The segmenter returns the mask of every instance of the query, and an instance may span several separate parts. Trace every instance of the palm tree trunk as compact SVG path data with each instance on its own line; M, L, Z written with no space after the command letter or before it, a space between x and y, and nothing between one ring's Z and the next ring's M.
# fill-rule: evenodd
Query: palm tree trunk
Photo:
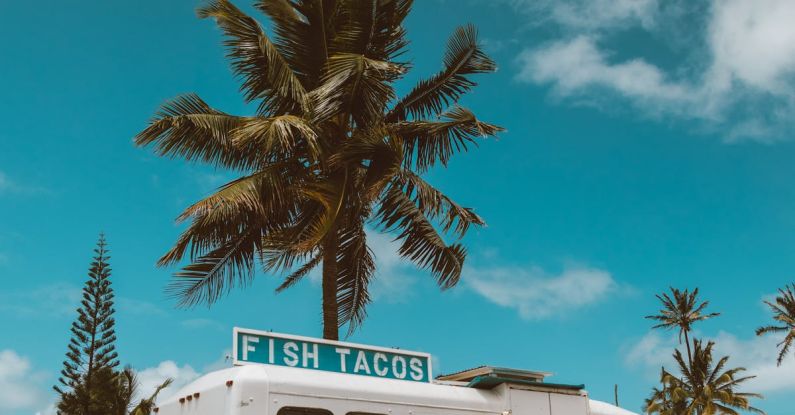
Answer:
M323 339L334 340L338 340L338 331L339 327L337 295L338 288L337 283L337 250L338 240L335 226L328 233L323 242L322 288L323 335Z
M684 333L688 358L688 364L691 368L692 367L692 363L691 348L688 335L688 331L686 330L685 329Z

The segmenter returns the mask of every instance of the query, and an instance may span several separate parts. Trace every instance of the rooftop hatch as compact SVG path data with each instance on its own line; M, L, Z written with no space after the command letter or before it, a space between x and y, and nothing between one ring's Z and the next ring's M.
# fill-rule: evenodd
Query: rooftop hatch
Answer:
M462 386L479 389L491 389L501 384L508 384L523 385L526 387L541 387L545 389L565 390L578 391L584 389L584 385L568 385L562 384L544 383L544 378L553 374L546 372L541 372L489 366L481 366L451 374L438 376L436 380L440 382L451 384L458 384Z
M507 368L488 366L481 366L474 368L446 375L439 375L436 380L454 382L470 382L476 378L484 376L496 377L505 379L518 380L537 382L543 382L545 377L552 375L548 372L531 371Z

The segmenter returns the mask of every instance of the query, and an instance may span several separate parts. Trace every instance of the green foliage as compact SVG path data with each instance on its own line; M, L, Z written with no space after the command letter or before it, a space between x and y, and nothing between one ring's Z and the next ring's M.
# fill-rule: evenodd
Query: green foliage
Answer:
M73 323L71 329L72 336L69 343L59 382L54 388L60 397L58 408L59 413L64 414L96 415L112 413L113 409L111 401L107 399L107 395L113 392L110 386L115 377L114 369L119 365L115 345L114 295L110 280L111 270L108 263L109 257L104 235L100 235L94 257L89 270L89 277L85 284L77 318Z
M483 226L483 219L425 182L419 175L438 164L446 166L452 156L503 130L498 126L478 120L472 112L457 105L459 98L476 86L470 75L495 71L496 65L479 46L473 25L456 28L449 41L440 72L418 83L405 97L397 97L393 84L409 71L410 63L400 60L408 43L402 23L412 7L412 0L260 0L254 6L271 19L272 35L266 34L262 25L227 0L211 0L197 11L201 18L213 18L224 33L228 55L246 101L259 103L256 115L234 116L212 108L196 95L184 95L166 103L134 141L141 146L152 146L157 154L242 172L241 177L219 188L217 192L187 208L177 220L191 222L170 251L159 260L160 265L176 264L188 256L190 263L177 273L167 290L183 306L211 304L234 287L249 285L258 266L265 272L285 275L279 290L292 286L322 264L324 337L337 339L339 326L346 324L351 332L365 320L369 284L375 273L375 262L365 234L366 224L395 236L400 245L399 254L431 274L443 290L455 286L459 279L467 251L458 241L472 225Z
M705 320L720 315L720 313L704 313L704 309L708 306L709 302L705 301L699 303L698 296L698 287L691 292L686 289L684 291L671 287L671 295L664 293L655 295L663 305L658 315L652 315L645 317L660 322L652 328L673 329L678 329L680 343L684 334L691 331L693 323Z
M712 355L713 342L709 342L705 345L700 340L694 340L692 362L687 362L679 350L674 351L674 358L679 368L680 376L676 376L663 368L661 375L662 389L655 388L651 396L646 401L644 410L649 414L672 415L738 415L740 411L754 412L764 414L763 411L750 405L750 398L762 398L761 394L738 391L738 386L756 376L742 376L743 368L724 369L728 363L729 357L725 356L715 362Z
M750 405L750 398L763 398L758 394L737 391L739 386L755 376L740 376L744 368L725 369L730 357L725 356L715 362L712 354L714 343L710 341L706 345L698 339L693 339L692 349L689 336L694 323L718 316L720 313L705 313L708 301L699 302L698 297L698 287L692 291L671 288L671 296L666 293L656 295L663 307L658 314L645 317L659 322L653 329L678 329L680 345L684 339L687 350L687 359L683 356L680 350L675 350L673 356L679 370L679 377L662 367L660 378L661 388L653 388L651 396L645 401L644 410L648 414L671 415L738 415L738 410L765 413Z
M760 327L756 330L756 334L760 336L769 333L786 333L784 339L778 344L780 351L777 360L777 365L780 366L795 341L795 284L792 284L779 290L774 302L768 301L764 302L773 312L773 319L779 324Z
M659 311L659 314L646 316L647 319L655 320L659 322L653 329L663 329L667 330L678 329L679 333L679 343L681 344L684 339L688 355L688 363L691 358L691 347L689 339L689 334L694 323L712 318L720 315L720 313L705 313L704 311L710 302L706 301L699 303L698 296L698 287L691 292L686 289L684 291L671 287L671 295L664 293L656 295L664 307Z

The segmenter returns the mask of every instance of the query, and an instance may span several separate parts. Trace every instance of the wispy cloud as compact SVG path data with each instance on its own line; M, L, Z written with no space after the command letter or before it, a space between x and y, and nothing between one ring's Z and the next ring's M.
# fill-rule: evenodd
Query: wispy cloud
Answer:
M710 131L720 132L725 140L753 139L768 141L780 138L793 123L795 111L795 25L790 24L795 17L795 2L784 0L711 0L708 10L693 27L706 27L689 57L670 69L653 64L642 56L614 59L620 45L611 44L611 35L630 25L649 31L662 31L661 39L681 37L671 19L681 18L677 13L661 13L662 5L653 0L631 0L586 2L570 0L543 9L552 22L562 29L563 36L540 47L525 48L518 56L519 70L517 77L518 81L551 86L557 98L589 101L623 99L647 116L664 116L697 121ZM595 12L581 12L595 7Z
M741 336L721 330L716 336L704 338L715 342L714 357L731 356L727 367L743 367L747 369L746 375L757 376L746 384L749 391L766 393L795 392L795 358L788 357L779 368L775 365L778 353L777 343L782 339L775 336ZM673 350L679 345L675 334L650 332L625 350L625 363L630 367L639 368L650 382L656 382L661 367L665 366L668 370L675 371L674 361L672 357Z
M46 391L48 387L44 385L47 378L45 373L34 370L29 360L13 350L0 350L0 413L13 413L26 410L30 412L46 409L40 404L47 401L48 395Z
M45 194L50 192L49 190L43 187L20 182L16 180L12 180L4 171L0 171L0 196L7 195L32 195Z
M165 310L156 304L147 301L121 296L122 297L117 296L115 302L117 306L117 310L122 313L126 313L132 315L162 316L167 314Z
M191 319L183 320L180 324L182 327L193 330L207 329L218 330L222 330L226 327L224 325L214 320L205 318L195 318Z
M26 290L9 290L0 292L0 312L9 313L15 317L38 318L72 318L79 304L82 294L82 288L69 283L57 282ZM117 295L116 300L116 308L119 313L134 315L161 316L167 314L164 310L155 304L145 301Z
M638 24L647 28L655 25L659 9L659 0L511 0L514 6L525 11L528 15L548 20L572 29L585 30L598 30L607 27L615 28Z
M78 307L81 296L80 288L64 283L54 283L28 290L6 291L0 292L0 311L19 317L33 317L56 318L73 315L74 310Z
M604 300L612 294L620 292L620 287L608 271L584 266L573 266L566 268L559 274L550 274L538 266L520 267L500 267L487 268L469 268L465 271L464 278L470 288L488 300L498 305L516 309L523 319L536 320L563 316L571 312L597 303Z

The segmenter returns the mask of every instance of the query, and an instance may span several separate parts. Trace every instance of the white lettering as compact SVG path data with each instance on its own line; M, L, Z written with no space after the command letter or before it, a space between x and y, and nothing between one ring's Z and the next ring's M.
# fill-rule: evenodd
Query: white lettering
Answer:
M386 376L388 372L388 367L381 368L380 363L381 361L385 362L389 361L386 355L382 353L376 353L374 357L374 361L373 368L375 373L379 376Z
M339 354L340 358L340 367L342 372L345 373L347 372L346 367L346 358L350 353L350 349L346 348L336 348L335 351Z
M410 370L410 375L413 380L419 381L423 379L424 375L422 365L422 361L418 358L415 357L410 359L410 364L409 362Z
M313 360L313 368L318 368L319 364L318 359L318 345L316 344L311 345L313 352L309 354L309 344L303 342L303 367L308 367L308 360L311 359Z
M354 373L358 373L362 368L366 374L370 375L370 370L369 365L367 362L365 352L360 350L357 356L356 363L354 369Z
M243 361L248 361L248 352L255 352L255 346L249 344L252 343L259 343L259 338L253 336L243 335L243 344L242 357Z
M392 362L392 372L395 377L399 379L403 379L406 377L407 367L405 359L401 356L394 356ZM398 363L400 363L400 370L398 370Z
M275 356L274 349L274 339L270 338L272 339L269 339L269 363L272 364L274 363Z
M297 365L299 361L299 356L298 358L297 352L299 349L297 344L293 342L288 342L284 344L283 349L284 354L286 355L284 359L284 363L289 366L293 367Z

